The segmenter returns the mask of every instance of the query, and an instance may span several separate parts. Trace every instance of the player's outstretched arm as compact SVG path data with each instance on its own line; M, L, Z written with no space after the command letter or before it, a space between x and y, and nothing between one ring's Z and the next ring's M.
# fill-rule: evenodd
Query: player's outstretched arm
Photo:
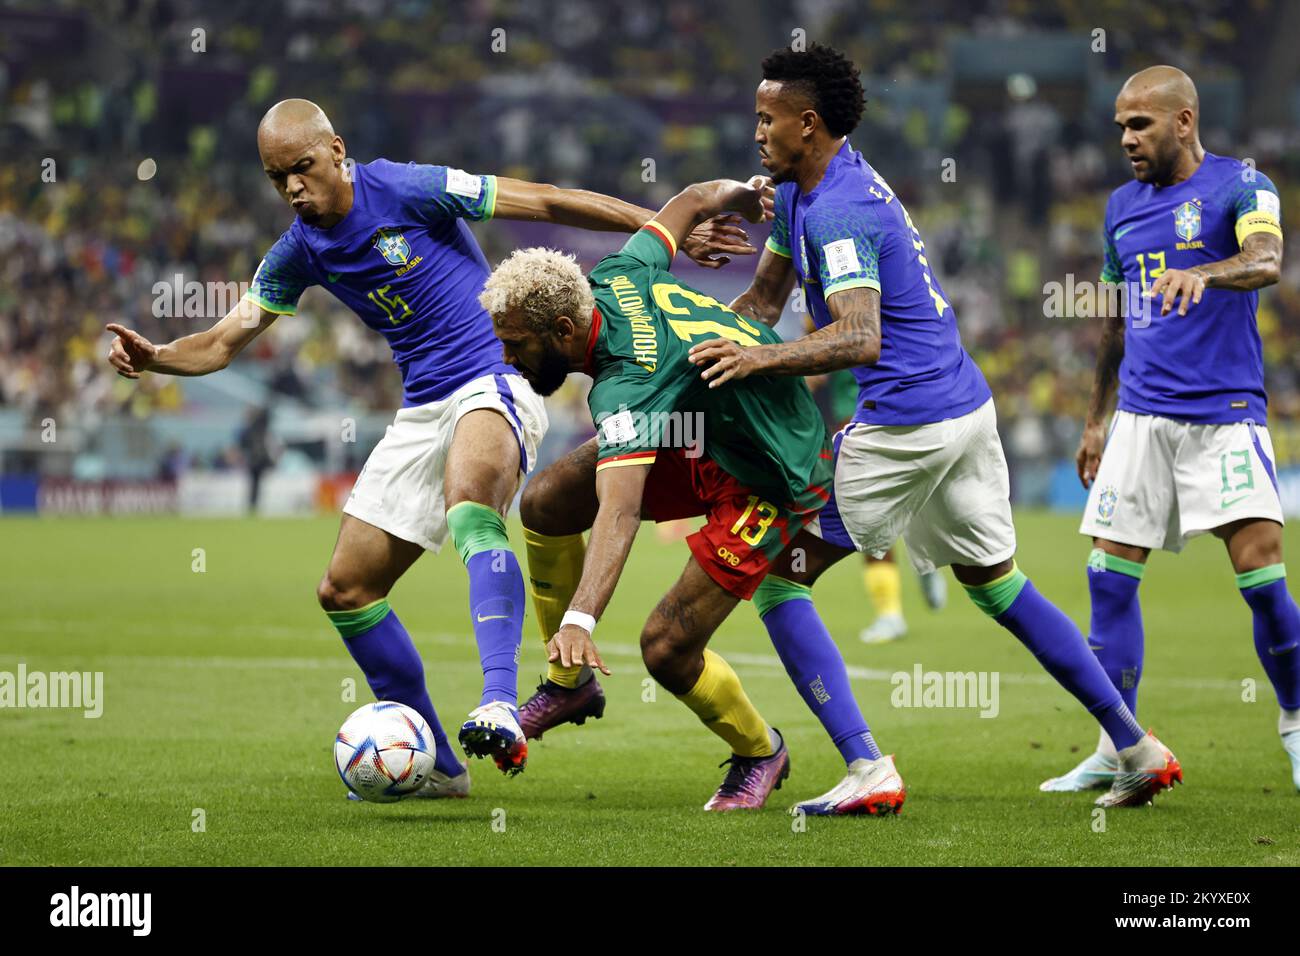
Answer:
M591 532L581 578L568 610L598 619L605 609L615 589L639 526L644 486L651 466L638 464L606 468L597 472L596 485L599 507ZM548 659L566 667L584 664L609 672L601 660L593 642L590 630L576 624L565 624L548 643Z
M1100 295L1097 300L1103 323L1093 384L1089 399L1087 416L1076 459L1077 471L1084 488L1090 487L1097 473L1105 441L1105 420L1110 411L1118 383L1119 368L1124 354L1125 309L1116 297Z
M160 345L155 345L137 332L115 323L105 327L116 335L107 360L124 377L137 380L144 371L183 376L198 376L223 369L251 341L278 317L245 297L212 328Z
M766 247L761 254L755 274L748 289L736 298L729 306L733 312L774 327L779 320L794 286L795 276L791 260Z
M1183 270L1169 268L1153 282L1147 294L1151 298L1161 297L1161 315L1167 315L1177 304L1179 316L1185 316L1190 306L1199 304L1206 287L1238 291L1252 291L1278 283L1281 272L1283 241L1280 235L1261 232L1247 236L1239 253L1229 258Z
M879 359L881 343L879 290L863 286L835 292L826 301L833 320L822 328L794 342L745 347L726 339L712 339L693 346L688 355L693 364L709 366L700 375L712 389L733 379L740 379L753 375L815 375L863 365L874 365Z
M493 217L498 218L551 223L596 231L634 232L655 216L652 211L603 194L579 189L568 189L497 176L497 191ZM752 255L758 250L750 244L737 216L711 216L694 227L679 245L682 251L699 264L709 268L718 268L730 261L728 255Z
M728 211L741 213L749 222L758 223L772 219L774 206L774 188L769 178L756 176L744 183L734 180L717 180L690 185L671 199L653 218L670 233L679 248L690 234L704 221Z

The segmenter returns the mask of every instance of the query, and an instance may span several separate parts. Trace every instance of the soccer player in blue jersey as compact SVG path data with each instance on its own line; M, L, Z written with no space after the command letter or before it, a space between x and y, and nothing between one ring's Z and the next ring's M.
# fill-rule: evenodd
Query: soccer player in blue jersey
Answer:
M128 379L146 372L199 376L221 369L281 315L292 315L305 288L320 284L388 340L403 379L404 405L367 461L346 504L334 553L318 589L318 599L378 698L408 704L426 719L438 744L436 770L421 796L466 796L469 774L451 750L426 689L423 664L407 631L386 602L391 588L424 551L438 551L449 535L470 574L470 613L484 673L481 701L461 727L459 738L468 755L492 757L503 772L518 773L526 765L527 747L516 717L516 673L524 604L523 579L502 521L524 474L532 468L548 422L542 400L513 368L503 364L491 322L477 300L490 269L465 221L495 217L544 221L590 229L635 232L654 213L605 196L436 166L375 161L353 167L323 110L306 100L285 100L270 109L257 128L258 147L266 174L298 216L265 256L241 302L209 330L157 346L118 324L108 360ZM699 263L716 268L729 253L753 253L734 217L720 217L694 230L683 249Z
M1300 789L1300 613L1287 588L1282 554L1281 509L1266 418L1261 342L1256 323L1257 290L1279 281L1283 246L1278 192L1271 181L1247 162L1208 153L1198 139L1198 97L1190 77L1171 66L1156 66L1131 76L1116 99L1115 118L1135 179L1112 192L1105 212L1102 281L1137 291L1106 319L1085 428L1076 460L1080 479L1090 491L1080 530L1094 540L1088 564L1093 650L1133 711L1142 670L1144 637L1137 590L1152 548L1179 552L1190 537L1209 532L1224 541L1243 598L1252 613L1256 652L1280 703L1279 732ZM1116 773L1115 744L1103 733L1097 750L1069 773L1042 783L1043 790L1072 791L1108 785ZM1104 424L1118 385L1118 406L1107 433Z
M954 312L926 256L925 244L897 196L848 141L865 105L855 66L835 50L814 44L806 51L778 50L766 59L756 97L756 139L763 164L778 184L772 232L750 288L731 304L736 311L769 324L777 321L795 280L801 283L817 330L796 342L745 348L719 338L693 347L694 358L713 388L753 375L814 375L851 367L860 385L857 413L837 436L834 493L814 529L794 541L804 560L772 571L769 600L755 602L783 659L798 664L800 635L810 627L808 589L826 568L854 550L883 554L901 534L918 571L948 564L975 604L1019 639L1057 681L1079 699L1120 747L1120 772L1100 806L1145 804L1182 775L1175 758L1155 737L1144 733L1071 620L1040 594L1016 564L1007 467L997 432L994 405L984 377L962 347ZM880 786L895 787L893 761L876 751L851 760L847 777L832 791L803 806L820 813Z

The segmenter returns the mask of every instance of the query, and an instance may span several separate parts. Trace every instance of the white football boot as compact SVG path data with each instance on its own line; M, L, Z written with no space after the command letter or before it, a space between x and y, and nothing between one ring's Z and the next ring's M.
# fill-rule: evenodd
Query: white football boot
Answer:
M1147 805L1157 793L1182 782L1182 769L1174 754L1152 734L1148 732L1140 741L1118 752L1118 769L1110 789L1095 801L1096 806L1109 808Z
M1048 779L1040 784L1039 789L1044 792L1077 792L1110 787L1118 770L1118 758L1095 751L1064 775Z
M793 815L801 814L814 815L897 814L901 809L906 797L904 784L895 767L893 754L874 760L860 758L850 763L846 776L828 792L818 797L797 804L790 810Z
M923 597L928 607L932 610L940 610L946 605L947 589L946 581L940 569L936 569L918 576Z
M1300 791L1300 729L1286 733L1281 736L1283 746L1291 761L1293 785Z
M907 633L907 627L904 617L900 614L878 615L871 625L861 631L859 637L862 642L868 644L884 643L900 639Z
M470 795L470 778L468 766L462 766L462 771L458 776L452 777L442 773L435 768L431 770L423 786L407 797L424 799L465 798ZM364 802L363 798L349 790L346 799L356 802Z
M435 769L431 770L429 776L424 785L411 796L415 798L428 799L441 799L448 798L461 799L469 796L471 783L469 770L468 766L462 766L462 772L458 775L453 777L446 775Z
M459 741L467 755L474 757L491 757L502 772L508 775L516 775L526 768L528 750L525 735L517 720L517 709L502 701L492 701L470 712L459 733Z

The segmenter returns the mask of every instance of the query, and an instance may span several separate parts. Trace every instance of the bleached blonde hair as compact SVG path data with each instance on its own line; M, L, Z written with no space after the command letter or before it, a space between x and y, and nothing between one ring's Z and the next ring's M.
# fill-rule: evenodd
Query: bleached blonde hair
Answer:
M550 332L556 317L566 315L578 322L594 309L594 300L588 282L574 256L544 247L532 247L515 251L492 272L478 301L493 318L518 310L525 325L530 331L542 334Z

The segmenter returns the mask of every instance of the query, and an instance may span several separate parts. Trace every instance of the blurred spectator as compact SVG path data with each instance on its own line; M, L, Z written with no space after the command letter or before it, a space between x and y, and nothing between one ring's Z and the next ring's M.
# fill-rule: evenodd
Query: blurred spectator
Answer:
M1268 30L1275 11L1262 0L1197 0L1174 13L1156 4L997 1L775 0L755 9L739 0L653 4L572 0L557 6L494 0L452 6L389 0L200 3L196 0L108 0L92 5L32 0L0 12L0 409L90 424L111 414L145 418L231 402L230 395L158 375L126 383L106 364L106 321L123 321L156 342L205 328L225 310L174 311L186 282L245 283L292 214L275 195L258 164L253 132L263 110L286 95L314 98L332 115L353 156L419 160L606 191L654 207L692 179L755 172L752 99L762 56L797 30L845 49L862 68L869 112L852 138L909 207L958 315L965 342L994 388L1009 454L1022 469L1072 456L1089 389L1098 322L1044 314L1046 282L1094 282L1099 271L1101 220L1108 192L1129 178L1109 112L1113 86L1136 68L1169 59L1219 90L1268 88L1262 46L1293 42ZM239 359L239 390L254 412L238 441L255 485L268 464L265 400L304 408L396 409L402 395L387 347L323 290L314 289ZM976 36L994 52L1044 34L1070 34L1086 47L1097 24L1107 25L1107 48L1090 61L1087 75L1057 86L1020 81L979 91L951 82L953 40ZM1291 256L1282 283L1260 298L1274 443L1284 463L1300 458L1300 262ZM1293 127L1248 128L1248 98L1224 95L1202 124L1208 148L1253 159L1281 188L1285 221L1300 222L1300 164ZM552 402L550 454L591 434L577 385ZM509 234L491 224L474 228L491 260L509 251ZM157 467L168 475L185 466L184 455L164 445ZM152 178L136 178L146 155L157 163Z

